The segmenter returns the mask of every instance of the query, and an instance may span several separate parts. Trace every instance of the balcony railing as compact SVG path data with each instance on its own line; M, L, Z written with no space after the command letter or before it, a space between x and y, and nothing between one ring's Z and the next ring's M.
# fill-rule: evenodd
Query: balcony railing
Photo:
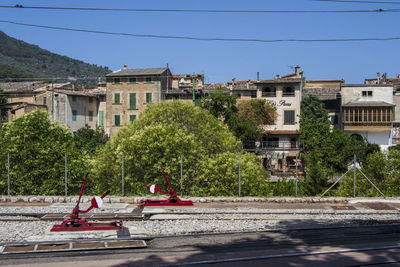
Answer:
M262 92L262 97L276 97L276 92Z
M299 150L300 147L298 142L296 141L245 141L247 142L243 142L243 148L246 150L252 151L257 150L269 150L280 151Z
M295 92L283 92L282 96L283 95L285 97L294 97L295 96Z

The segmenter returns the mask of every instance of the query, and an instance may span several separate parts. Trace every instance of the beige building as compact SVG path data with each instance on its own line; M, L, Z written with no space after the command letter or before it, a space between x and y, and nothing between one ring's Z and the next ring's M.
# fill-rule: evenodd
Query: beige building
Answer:
M360 138L366 138L369 142L377 144L383 149L387 149L392 143L392 135L393 113L394 108L393 99L393 86L381 84L353 84L355 85L344 84L342 87L342 111L343 129L345 133Z
M303 74L300 70L300 66L296 66L294 73L280 77L278 74L276 78L263 80L255 80L237 81L234 79L226 85L231 94L237 94L240 99L264 99L269 102L276 108L277 118L273 124L269 125L264 125L264 134L261 141L250 144L245 144L245 148L261 156L264 167L271 172L272 176L284 177L285 176L294 176L296 167L296 155L298 155L300 148L299 140L300 118L300 107L302 96L302 90L304 82Z
M110 136L114 135L121 127L130 123L139 117L140 112L146 107L146 104L154 102L157 103L164 99L164 93L171 90L172 86L172 76L168 67L162 68L128 69L126 64L123 69L115 71L106 75L106 98L105 131Z

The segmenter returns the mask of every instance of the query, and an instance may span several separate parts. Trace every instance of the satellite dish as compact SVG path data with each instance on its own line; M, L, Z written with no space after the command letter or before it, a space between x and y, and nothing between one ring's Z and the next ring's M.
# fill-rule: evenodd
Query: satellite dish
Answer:
M100 197L96 196L92 198L91 203L94 208L100 208L102 206L103 202L103 201Z

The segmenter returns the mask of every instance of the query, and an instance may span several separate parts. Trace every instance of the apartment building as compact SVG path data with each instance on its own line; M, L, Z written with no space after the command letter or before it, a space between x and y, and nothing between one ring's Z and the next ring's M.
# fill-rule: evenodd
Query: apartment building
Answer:
M263 126L263 139L259 142L255 142L253 147L250 146L244 147L248 150L253 151L261 157L263 166L274 176L284 177L285 176L293 176L296 169L296 161L300 148L299 140L300 118L300 107L302 96L302 90L304 82L304 78L299 66L296 66L294 73L283 76L277 75L274 79L237 81L233 79L227 86L232 94L237 94L240 102L241 99L264 99L269 102L276 108L277 118L273 124Z
M157 103L164 99L164 93L171 90L172 86L172 76L168 66L163 68L151 68L129 69L125 64L123 69L115 71L106 75L106 98L105 131L110 136L114 135L121 127L130 123L139 117L140 112L145 108L147 103Z
M387 149L392 143L392 129L394 109L395 105L393 103L393 85L377 84L344 84L342 87L342 112L343 128L344 132L349 134L358 138L365 138L370 142L380 145L381 149Z

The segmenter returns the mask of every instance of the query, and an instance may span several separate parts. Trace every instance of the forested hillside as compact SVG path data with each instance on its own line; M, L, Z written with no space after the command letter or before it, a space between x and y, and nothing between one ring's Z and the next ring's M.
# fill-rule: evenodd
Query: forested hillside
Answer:
M92 85L97 81L96 77L102 77L111 71L108 68L86 63L82 61L52 53L39 47L11 37L0 31L0 79L21 80L21 78L39 78L53 80L57 77L62 79L56 81L65 81L69 78L70 82L74 78L78 78L77 83L88 82Z

